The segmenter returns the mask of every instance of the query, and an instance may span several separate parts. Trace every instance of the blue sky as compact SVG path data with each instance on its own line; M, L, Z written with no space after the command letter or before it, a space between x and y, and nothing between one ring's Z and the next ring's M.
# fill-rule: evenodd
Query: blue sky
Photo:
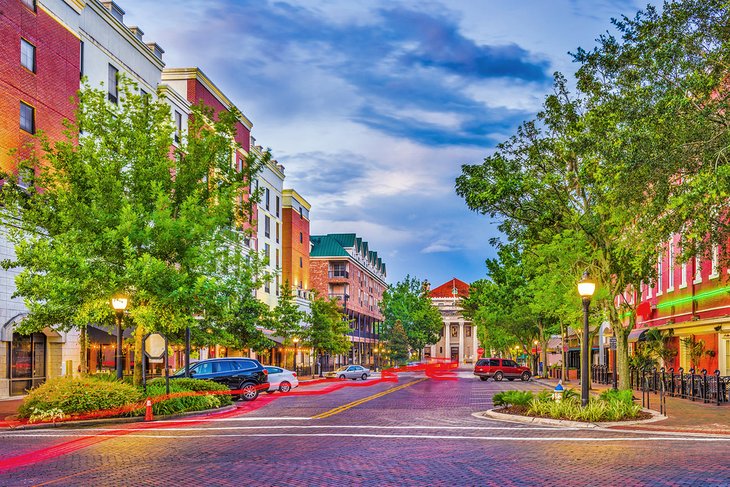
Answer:
M596 37L610 28L610 17L634 14L645 2L626 0L518 0L380 1L322 0L118 0L127 13L125 23L143 28L146 42L156 41L164 48L167 67L199 66L254 123L253 136L286 167L286 187L293 187L312 203L312 233L355 232L371 243L387 263L390 283L410 274L438 285L454 276L469 282L485 276L484 260L496 254L488 240L498 235L495 222L469 211L453 189L462 164L479 163L524 120L532 119L550 88L554 70L570 74L576 69L567 52L592 47Z

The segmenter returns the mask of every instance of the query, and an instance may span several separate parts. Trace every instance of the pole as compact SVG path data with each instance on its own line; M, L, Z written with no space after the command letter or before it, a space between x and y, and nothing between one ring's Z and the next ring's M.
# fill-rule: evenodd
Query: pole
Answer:
M296 372L297 368L297 362L298 346L298 342L295 342L295 350L293 364L294 371Z
M617 390L617 367L616 360L617 356L617 351L615 347L614 346L612 351L613 359L613 367L612 382L612 386L613 390ZM614 332L614 337L616 336Z
M142 340L142 357L141 361L142 367L142 377L143 389L145 394L147 393L146 368L146 360L147 362L145 342L146 344L147 335L145 335Z
M589 314L590 298L583 298L583 307L584 315L583 330L582 353L581 376L581 401L582 407L588 406L590 380L589 371Z
M165 369L166 389L166 393L169 397L170 391L169 376L169 372L168 365L169 367L168 346L168 342L166 334L164 340L164 344L165 348L164 353L164 365Z
M122 344L122 321L123 311L117 311L116 315L117 319L116 340L116 378L121 381L123 378L123 367Z
M185 377L188 378L190 377L190 352L191 354L190 345L190 326L186 327L185 342Z

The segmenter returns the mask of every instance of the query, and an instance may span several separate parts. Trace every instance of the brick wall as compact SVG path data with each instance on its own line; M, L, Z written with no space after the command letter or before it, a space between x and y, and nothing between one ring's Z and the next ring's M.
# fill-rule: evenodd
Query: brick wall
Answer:
M282 211L282 226L283 232L282 239L282 280L288 280L292 286L296 286L297 283L301 282L304 289L311 288L310 278L309 239L309 221L301 217L298 211L293 209L284 207ZM300 268L300 256L304 264ZM300 244L300 233L301 232L303 241Z
M62 121L73 117L74 106L71 99L79 87L80 40L40 8L34 13L17 0L0 0L0 87L0 168L6 170L14 169L15 163L7 154L10 149L18 148L32 140L31 135L19 129L20 100L35 108L35 130L42 130L53 140L64 138ZM36 47L36 73L31 72L20 64L20 45L21 37Z

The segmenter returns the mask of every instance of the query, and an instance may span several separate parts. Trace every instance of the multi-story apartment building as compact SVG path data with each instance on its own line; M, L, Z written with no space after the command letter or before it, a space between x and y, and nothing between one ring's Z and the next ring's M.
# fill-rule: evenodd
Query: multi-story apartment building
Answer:
M15 160L7 154L10 149L20 149L19 155L24 155L24 145L36 131L41 130L53 141L63 137L63 119L73 119L74 106L71 99L80 86L80 80L85 77L93 88L106 88L110 104L119 102L118 75L123 74L137 84L141 91L154 95L159 84L163 66L162 49L155 43L143 43L141 30L123 25L124 12L116 3L94 0L0 0L0 49L3 55L0 59L0 164L4 170L15 170ZM14 277L18 270L0 271L0 382L0 397L23 393L25 389L53 376L75 372L81 358L80 331L75 330L65 333L48 329L27 337L14 332L14 325L28 313L21 300L10 298L15 290ZM90 363L103 363L113 356L114 336L90 326L88 331L102 340L93 354L86 350ZM0 253L5 258L13 258L13 249L1 229L0 234Z
M282 215L284 172L284 167L275 160L270 158L264 166L255 181L255 190L260 191L260 197L257 207L257 229L258 251L262 252L267 261L267 270L271 276L257 292L257 298L273 309L278 303L278 298L280 294L283 232L282 227ZM254 146L252 150L260 153L263 149L259 146Z
M309 306L310 282L310 216L311 204L293 189L283 189L282 212L282 267L281 277L282 283L288 282L295 294L300 308L308 310Z
M369 250L368 243L353 233L348 234L334 234L311 236L310 269L311 286L323 296L336 298L341 302L343 311L352 322L352 330L349 335L353 346L347 357L339 357L340 362L346 361L369 365L373 364L372 350L379 340L379 332L383 317L380 308L383 293L386 287L386 265L376 252Z
M463 316L460 300L469 296L469 284L454 278L431 290L429 294L434 305L438 308L443 320L443 327L441 331L439 340L436 344L425 347L423 353L424 358L435 358L448 359L461 365L476 362L478 343L476 325Z
M730 286L728 282L728 269L721 264L721 248L715 245L709 258L697 257L685 263L679 263L677 257L680 253L679 236L674 236L662 248L657 261L657 277L655 282L642 285L641 300L637 307L637 325L628 338L630 343L642 341L647 328L654 327L671 336L669 345L678 353L671 362L663 365L668 369L672 367L678 370L680 366L687 372L693 365L698 374L704 368L711 374L718 368L723 376L730 376ZM705 352L694 364L689 352L690 341L704 344ZM627 295L627 299L636 299L636 295Z

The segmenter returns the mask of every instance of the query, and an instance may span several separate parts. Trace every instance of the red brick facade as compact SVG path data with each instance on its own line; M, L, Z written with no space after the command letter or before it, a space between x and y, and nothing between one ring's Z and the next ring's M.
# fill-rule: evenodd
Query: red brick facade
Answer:
M18 0L0 0L0 108L0 170L15 170L15 158L8 156L8 150L20 148L32 140L32 135L20 129L20 101L34 108L35 130L44 132L52 140L63 139L63 120L74 118L74 104L72 100L80 85L80 39L38 6L35 13ZM21 38L35 47L35 73L21 65Z
M301 215L298 209L285 205L282 209L282 256L282 282L288 281L291 287L307 290L311 289L309 249L310 245L310 225L309 220Z

